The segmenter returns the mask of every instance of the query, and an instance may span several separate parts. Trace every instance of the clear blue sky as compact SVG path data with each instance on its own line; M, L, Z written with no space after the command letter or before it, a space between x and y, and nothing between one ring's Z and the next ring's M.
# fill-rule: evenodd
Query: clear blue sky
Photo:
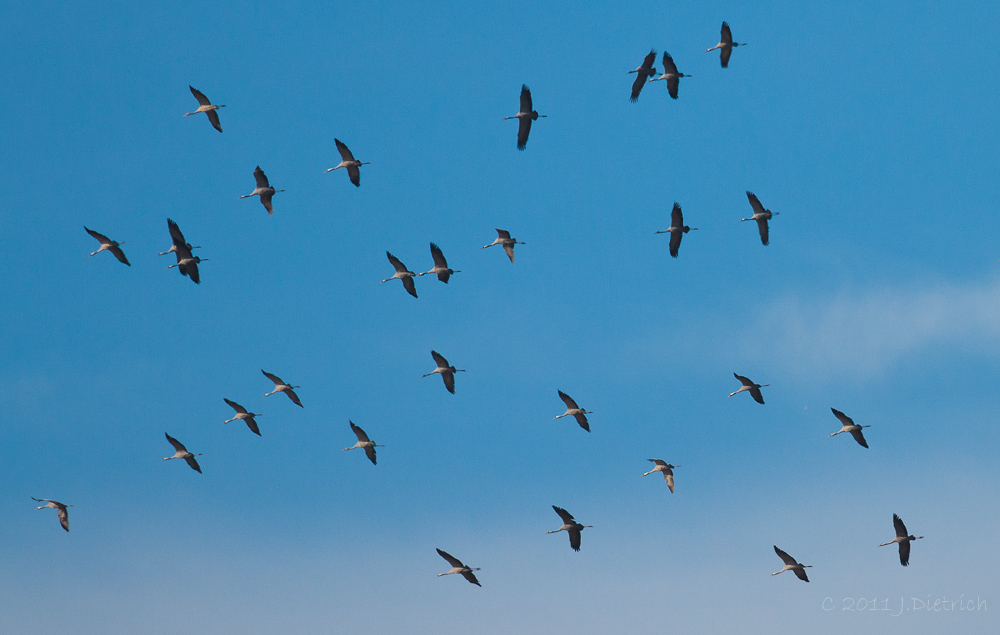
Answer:
M994 3L755 2L615 3L194 3L6 4L4 8L3 176L0 393L1 631L38 634L410 632L467 633L741 632L746 633L994 633L1000 625L997 465L1000 409L1000 243L997 238L999 52L989 39L1000 12ZM674 102L660 81L629 104L632 70L650 48L669 51L686 77ZM390 276L387 249L416 271L429 270L431 240L460 272L447 285L422 276L415 301ZM204 259L200 286L169 270L167 217L176 220ZM526 151L516 151L518 92L530 85L538 112ZM985 611L896 611L914 598L986 601ZM674 200L694 228L672 260L664 234ZM909 568L900 567L891 540L893 512L917 535ZM564 506L586 525L581 553L571 552L551 505ZM757 239L745 190L776 212L768 248ZM450 575L435 546L481 568L482 590ZM250 193L257 164L279 189L270 218ZM840 434L831 406L868 425L869 451ZM338 170L337 137L365 162L360 189ZM124 242L131 268L96 250L84 225ZM560 388L593 412L589 436L561 413ZM381 444L377 467L353 451L350 418ZM433 348L462 369L454 396L433 376ZM198 114L189 83L221 104L222 135ZM724 19L741 43L726 70L712 51ZM173 460L165 431L201 454L202 476ZM812 566L809 585L783 574L773 544ZM651 456L679 464L673 496L658 475L642 479ZM234 421L224 396L260 413L261 438ZM28 496L71 502L69 534ZM299 385L303 410L272 390L261 368ZM738 394L734 370L766 384L764 407ZM514 265L494 246L495 226L522 240ZM863 598L890 610L847 611Z

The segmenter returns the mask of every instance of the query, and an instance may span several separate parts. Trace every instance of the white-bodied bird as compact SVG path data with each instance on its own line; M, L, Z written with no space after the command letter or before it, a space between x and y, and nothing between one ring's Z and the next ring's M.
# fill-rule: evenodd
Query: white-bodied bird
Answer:
M259 413L253 413L248 411L241 405L224 397L224 402L234 409L237 414L232 418L223 422L225 424L237 420L243 420L251 431L259 436L261 435L259 428L254 418L257 416L263 416Z
M94 238L98 240L101 244L99 249L89 254L91 257L103 251L109 251L123 264L130 266L130 264L120 247L124 242L113 241L106 236L98 232L91 230L85 226L85 230Z
M893 513L893 523L896 535L894 539L888 542L880 544L879 546L886 546L894 543L898 543L899 558L902 566L908 566L909 562L910 546L910 542L915 540L925 538L922 536L915 536L909 534L901 518L897 515Z
M209 99L201 92L189 85L189 88L192 94L198 101L200 105L196 111L185 113L184 117L204 112L207 116L213 127L221 133L222 129L217 110L218 108L227 107L224 105L213 105Z
M343 451L346 451L358 448L362 448L373 465L377 464L376 461L376 447L385 447L382 445L378 445L371 441L363 429L349 421L351 429L355 434L358 440L354 446L343 448Z
M262 373L275 384L274 390L264 395L266 397L279 392L284 392L292 402L300 407L303 407L297 395L293 389L298 388L302 386L293 386L286 383L275 375L267 372L262 369Z
M39 499L32 497L31 498L38 502L44 502L48 503L35 509L53 508L57 510L59 520L62 527L65 531L69 532L69 527L67 507L74 505L70 504L68 505L49 499Z
M499 236L491 243L482 247L484 249L496 245L502 245L511 262L514 263L514 245L519 244L526 244L515 239L511 238L509 231L497 228L495 230Z
M252 194L240 196L240 199L256 196L260 196L260 201L270 216L273 214L272 198L275 193L286 191L283 189L277 190L269 184L267 177L258 164L254 172L256 187Z
M504 120L515 119L519 119L519 126L517 140L517 149L523 151L527 142L531 127L531 122L540 117L546 117L546 115L540 115L533 110L530 90L526 85L522 85L520 96L520 108L518 113L512 116L503 118Z
M799 563L787 553L776 546L774 546L775 553L781 558L784 563L783 568L777 572L771 573L772 577L786 571L793 571L798 578L805 582L810 582L803 568L812 568L812 565L804 565Z
M197 461L194 457L202 455L201 453L195 454L189 452L183 444L176 439L165 433L166 438L170 444L175 448L175 455L168 457L164 457L163 460L178 459L184 459L191 468L198 472L203 473Z
M643 477L658 471L662 472L667 486L670 492L674 494L674 476L672 470L681 466L669 464L659 459L648 459L648 461L653 462L656 466L651 470L643 474Z
M465 565L458 559L442 550L438 548L436 550L440 556L446 560L452 567L450 571L438 574L436 577L452 574L461 574L465 579L471 583L481 587L481 585L473 572L481 569L479 568L472 568Z
M357 187L360 187L360 173L359 168L361 165L370 164L370 162L363 162L356 160L350 150L339 139L335 139L336 146L343 160L337 166L328 169L324 172L330 172L340 168L346 168L351 182Z

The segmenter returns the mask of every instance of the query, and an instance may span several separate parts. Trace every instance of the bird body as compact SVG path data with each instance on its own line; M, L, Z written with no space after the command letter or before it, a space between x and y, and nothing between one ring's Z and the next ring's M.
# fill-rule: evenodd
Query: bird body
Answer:
M566 405L567 409L565 413L553 417L556 419L567 416L573 416L576 420L579 426L590 433L589 422L585 415L594 413L579 407L573 398L559 390L558 392L559 396Z
M745 377L734 373L734 376L743 384L740 389L729 394L729 398L743 391L749 391L754 400L763 405L764 401L759 388L770 385L768 384L757 384Z
M546 533L550 534L559 532L564 530L568 532L571 548L575 551L579 552L581 543L581 532L583 528L593 527L591 526L585 526L577 522L572 515L564 509L553 505L553 509L563 519L563 525L556 530L548 531Z
M346 451L358 448L362 448L374 466L376 463L376 447L385 447L382 445L378 445L371 441L363 429L349 421L351 429L355 434L358 440L354 446L343 448L343 451Z
M844 432L850 433L854 438L858 444L865 448L869 447L863 435L862 430L865 427L872 427L869 425L862 426L855 424L853 420L842 412L831 407L832 412L842 424L842 429L829 435L831 437Z
M739 219L741 222L753 220L757 222L760 237L763 245L767 246L769 243L769 231L768 220L779 213L764 208L754 193L747 191L746 193L749 201L755 213L751 217Z
M787 553L775 546L774 550L784 563L783 568L777 572L771 573L772 577L786 571L793 571L798 578L805 582L810 582L803 568L812 568L812 565L804 565L799 563Z
M491 243L482 247L484 249L496 245L502 245L511 262L514 263L514 245L519 244L526 244L515 239L511 238L509 231L497 228L495 230L499 236Z
M36 509L52 508L56 509L60 523L63 529L68 532L69 528L67 507L74 505L70 504L68 505L49 499L39 499L32 497L31 498L38 502L46 502L46 504L42 506L38 506Z
M662 472L668 488L671 493L674 493L674 477L672 469L680 467L680 465L671 465L659 459L648 459L648 461L653 462L656 466L651 470L643 474L643 477L658 471Z
M86 232L99 241L101 245L99 249L89 254L91 257L103 251L109 251L123 264L130 266L130 264L120 247L124 242L113 241L106 236L98 232L91 230L85 226Z
M397 258L387 251L386 254L389 261L396 270L394 276L383 280L379 283L384 283L394 279L400 279L408 293L415 298L418 298L413 279L417 274L408 270L404 264Z
M520 95L520 108L518 113L512 116L503 118L504 120L515 119L519 119L519 125L517 143L517 148L522 151L525 149L531 127L531 122L541 117L547 117L533 110L530 90L526 85L522 85L522 89Z
M699 228L694 228L684 225L682 211L680 205L675 202L671 214L671 225L667 230L657 231L656 234L667 233L671 234L669 246L670 255L675 258L678 256L682 235L692 230L696 230Z
M165 433L166 438L170 444L174 447L176 453L172 456L164 457L163 460L178 459L184 459L191 468L201 474L202 471L197 461L194 457L202 453L194 454L188 451L185 446L176 439Z
M243 420L251 431L259 436L260 436L259 428L254 418L262 415L259 413L254 413L247 411L244 407L237 403L226 398L224 398L225 403L226 403L236 411L236 415L232 418L222 423L225 424L237 420Z
M662 60L663 64L663 75L649 81L655 81L666 80L670 96L674 99L678 99L679 78L684 77L691 77L691 75L687 75L678 71L678 70L670 55L664 51Z
M251 194L240 196L240 199L259 196L262 204L270 216L273 214L272 198L275 193L280 192L284 192L285 190L277 190L271 186L265 174L258 164L255 170L254 174L256 185L255 189Z
M481 585L473 572L481 569L479 568L472 568L465 565L458 559L438 548L436 550L440 556L446 560L453 568L447 572L438 574L436 577L452 574L461 574L465 579L471 583L481 587Z
M293 389L296 388L300 388L300 386L293 386L286 383L278 377L265 371L262 368L262 373L275 384L274 390L264 395L266 397L279 392L284 392L292 402L300 407L303 407L297 395Z
M897 543L898 547L900 563L904 567L909 565L910 543L915 540L925 538L922 536L915 536L909 534L901 518L897 515L893 513L893 521L896 537L892 540L878 546L884 546Z
M727 22L723 21L721 29L721 37L720 42L713 47L706 50L707 53L720 48L720 62L722 68L727 68L733 48L740 46L746 46L748 43L737 43L733 41L731 30Z
M422 377L427 377L439 372L449 393L454 394L454 373L459 372L467 372L463 369L458 369L453 366L449 365L448 361L440 354L432 350L431 354L437 366L434 370L429 373L422 375Z
M357 187L360 187L360 175L359 166L366 164L370 164L370 162L363 162L356 160L350 150L342 142L335 138L335 144L343 160L337 166L328 169L324 172L330 172L343 167L347 169L350 181Z
M184 117L205 112L213 127L221 133L222 129L217 110L218 109L227 106L223 105L213 105L205 95L196 89L189 85L189 88L192 94L198 101L200 105L196 111L185 113Z
M630 101L636 102L643 87L647 83L648 79L656 74L656 68L652 66L655 62L656 52L653 48L645 57L643 63L635 69L629 72L629 74L636 72L637 76L633 83Z
M447 284L451 275L462 271L449 268L446 260L440 248L435 243L431 242L430 245L431 254L435 264L433 268L429 271L417 274L417 276L421 276L431 274L436 274L439 280Z

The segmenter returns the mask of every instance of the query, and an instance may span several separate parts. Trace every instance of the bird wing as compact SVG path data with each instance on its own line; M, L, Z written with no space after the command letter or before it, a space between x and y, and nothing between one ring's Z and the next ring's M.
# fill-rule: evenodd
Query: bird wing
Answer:
M780 557L784 564L793 566L798 564L797 561L788 554L776 546L774 546L775 553Z
M734 372L734 376L745 386L752 386L755 384L749 378L739 375Z
M852 419L846 415L842 412L834 408L831 409L836 418L844 425L855 425Z
M678 70L670 55L665 51L662 58L663 70L663 74L677 74Z
M670 232L671 236L669 242L669 252L671 256L676 258L679 252L679 248L682 240L682 232L678 231L673 231L675 232Z
M646 459L649 461L659 466L666 466L666 462L662 460L658 459Z
M343 161L354 161L356 160L351 152L347 147L347 146L337 139L335 137L335 143L338 150L341 156Z
M256 183L257 188L269 188L270 186L267 178L265 174L258 164L254 172L254 176Z
M170 436L169 434L165 433L167 441L175 448L175 451L183 452L187 452L186 447L180 442L176 439Z
M446 560L452 567L459 568L465 568L465 565L458 559L438 548L436 550L440 556Z
M673 99L677 99L679 92L679 78L675 76L667 79L667 84L669 96Z
M122 249L118 246L112 246L110 249L111 253L122 263L130 266L130 263L124 253Z
M450 372L442 372L441 375L447 390L454 395L455 392L455 380L454 373Z
M447 368L450 366L445 358L440 354L432 350L431 353L434 360L437 365L442 368Z
M91 230L85 226L85 230L93 237L103 244L110 244L112 241L106 236L98 232Z
M867 448L869 447L866 441L863 436L862 429L858 427L850 431L853 437L860 446Z
M198 90L189 85L189 88L193 96L196 98L200 105L211 105L210 100L202 93Z
M762 396L761 392L759 388L755 386L752 386L749 391L753 399L760 404L764 405L764 400Z
M730 27L727 22L723 21L721 29L721 39L722 43L727 44L732 44L733 41Z
M671 493L674 493L674 477L672 473L669 469L664 471L664 476L667 486Z
M895 531L897 537L908 537L908 532L901 518L897 515L893 513L893 523Z
M219 131L220 133L223 132L221 124L217 110L210 110L206 112L206 113L213 127Z
M365 446L364 450L369 460L375 465L377 464L376 449L374 446Z
M273 215L273 206L272 204L273 190L268 190L268 191L260 195L260 200L262 204L265 208L269 215Z
M176 246L180 247L186 244L184 237L176 222L168 218L168 227L171 237L172 243Z
M910 551L910 541L904 541L899 543L899 554L900 562L902 566L908 566L909 557Z
M185 460L189 466L197 472L202 473L202 471L194 455L189 456L185 457Z
M768 222L766 218L757 219L758 228L762 244L766 246L769 244L769 233Z
M417 293L415 289L415 285L413 277L406 277L402 279L403 286L409 294L416 298L418 297Z
M585 414L581 413L576 413L574 417L578 424L586 431L590 432L589 423Z
M765 208L760 202L756 195L752 192L748 191L746 193L749 201L753 209L755 214L761 214L765 212Z
M296 393L290 388L288 388L283 391L290 399L294 404L300 406L298 407L303 407Z
M580 551L581 541L581 529L574 527L568 530L569 537L571 548L575 551Z
M68 512L65 505L58 504L57 508L57 512L60 523L64 530L68 532L69 530Z
M533 109L532 106L532 100L530 90L526 85L522 85L520 96L520 113L531 113Z
M184 269L183 269L193 282L200 285L200 276L197 262L193 260L185 264Z
M397 258L387 251L386 254L389 261L398 273L406 273L409 271L404 264Z
M564 509L554 505L552 506L555 511L562 519L564 523L569 524L576 522L574 518L570 513Z
M793 570L796 576L802 581L809 582L807 575L803 568L800 567Z
M357 438L360 442L370 442L369 438L362 428L358 426L351 421L349 421L352 430L355 434Z
M504 243L503 246L504 250L508 256L510 261L513 263L515 258L514 253L514 243Z
M469 582L481 587L481 585L475 575L473 571L469 569L464 569L466 570L461 571L461 575Z
M573 398L559 390L558 392L559 396L564 402L568 409L579 409L579 407Z
M258 425L255 420L253 416L250 416L243 419L246 423L246 424L251 431L261 437L261 434Z
M529 136L531 125L531 119L527 117L519 117L519 124L517 146L518 150L524 150Z
M671 214L671 227L683 227L683 218L682 209L679 203L675 202L672 209Z
M248 412L244 407L237 403L228 399L229 398L224 398L224 401L238 413L243 414L247 414Z
M648 53L645 57L641 67L651 72L646 74L651 74L653 65L655 63L656 53L655 49L651 49L650 53Z
M56 502L50 499L38 499L32 496L31 497L32 499L38 502L48 502L53 503L57 505L61 504Z
M262 370L262 373L270 380L274 383L276 387L280 385L285 385L285 382L275 375Z
M358 165L348 165L347 169L350 181L357 187L360 187L360 171Z
M636 102L641 91L647 80L647 76L641 71L636 74L636 78L633 83L630 101L632 102Z
M511 238L509 231L497 228L495 230L498 234L498 238L505 240L510 240Z
M430 248L433 259L436 267L448 268L447 262L440 248L436 244L432 242L430 244Z
M724 47L720 49L720 62L722 68L727 68L731 55L732 51L732 47Z

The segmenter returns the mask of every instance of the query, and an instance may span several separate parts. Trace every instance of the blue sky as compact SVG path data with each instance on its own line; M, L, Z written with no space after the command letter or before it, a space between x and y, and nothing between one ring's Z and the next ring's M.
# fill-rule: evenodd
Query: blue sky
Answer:
M995 482L1000 370L1000 247L996 241L998 56L981 36L998 15L992 3L706 3L566 4L366 3L174 3L153 7L126 3L5 5L4 154L5 189L0 317L7 337L0 368L3 573L0 619L11 633L630 632L663 627L689 632L982 633L997 631L1000 499ZM676 102L658 82L629 104L632 70L650 48L669 51L685 77ZM460 272L447 284L419 277L415 301L393 280L387 249L415 271L429 270L432 240ZM167 267L167 217L176 220L206 261L198 287ZM515 150L520 85L530 86L539 113L525 152ZM900 567L890 540L894 512L919 536L908 568ZM747 189L774 211L770 246L762 247L748 216ZM694 228L673 260L664 235L674 200ZM900 602L973 599L986 610L897 612ZM808 585L776 572L775 543L812 568ZM278 189L271 218L249 194L258 164ZM587 524L580 554L570 551L552 504ZM221 104L222 135L197 115L188 84ZM382 445L377 467L352 451L351 419ZM99 253L84 225L124 242L131 268ZM337 170L336 137L364 162L359 189ZM867 425L868 451L837 431L832 406ZM433 376L432 348L462 369L454 396ZM479 568L480 590L451 575L436 546ZM559 389L593 412L589 436L562 414ZM712 51L724 19L741 43L725 71ZM204 475L172 460L164 431L199 453ZM642 480L651 456L679 464L673 496L658 475ZM224 396L260 413L261 438L234 421ZM71 502L69 534L28 496ZM276 394L261 368L299 385L303 410ZM765 407L738 394L734 370L764 384ZM497 226L523 241L513 265L492 242ZM849 611L862 597L889 610Z

